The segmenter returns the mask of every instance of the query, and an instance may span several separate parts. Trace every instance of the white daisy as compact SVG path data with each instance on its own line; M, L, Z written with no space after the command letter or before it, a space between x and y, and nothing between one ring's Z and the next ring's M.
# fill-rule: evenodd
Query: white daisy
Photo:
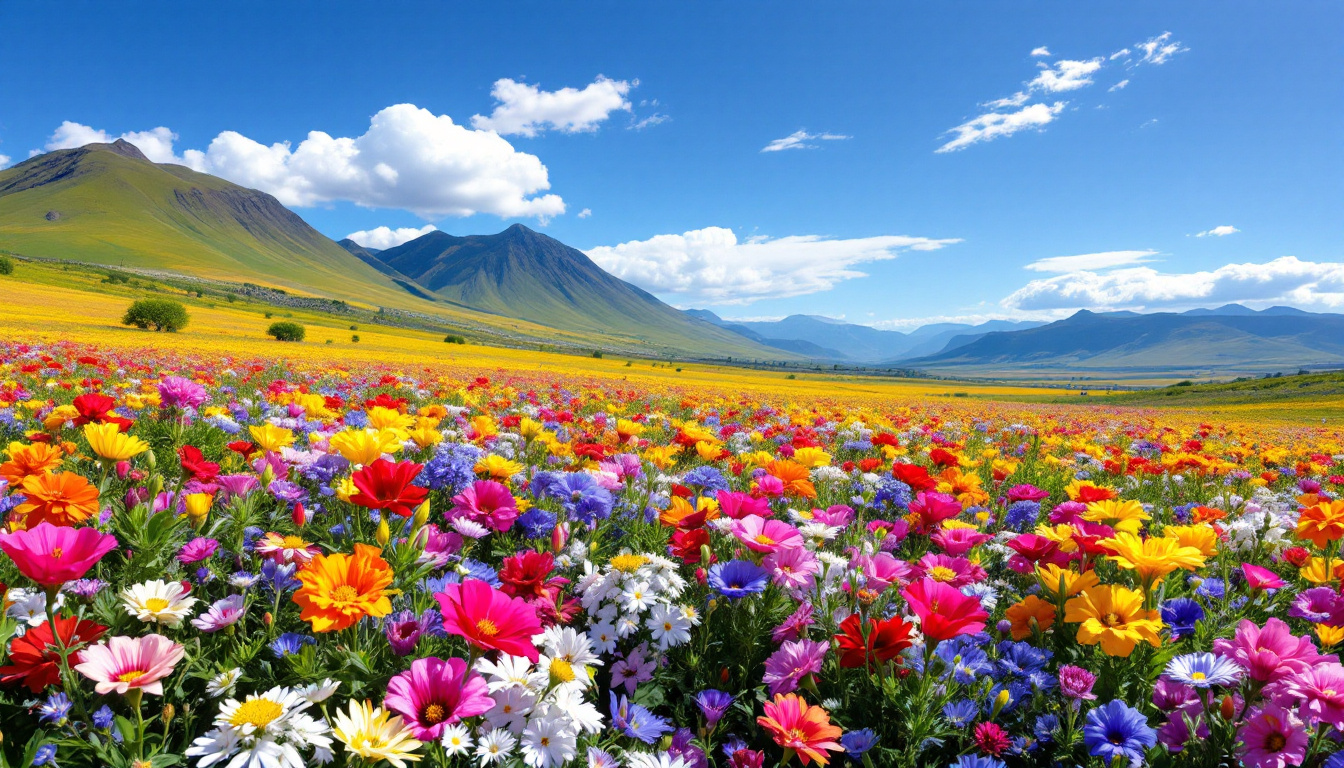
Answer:
M300 750L314 749L314 760L330 759L331 736L328 726L303 712L310 704L299 691L276 686L265 693L248 695L244 701L230 698L223 703L213 723L214 728L195 740L185 753L189 757L198 757L197 768L205 768L229 759L228 768L304 768L307 763Z
M607 621L603 621L591 626L588 631L588 636L595 650L604 654L613 652L617 646L616 626Z
M334 681L328 678L319 683L314 683L297 689L304 698L311 704L317 704L322 702L331 697L341 685L338 681Z
M524 762L532 768L550 768L563 765L576 755L576 734L564 719L552 717L537 717L529 722L522 736L522 751Z
M536 695L527 689L519 687L510 687L492 693L491 697L495 702L495 706L483 715L493 728L505 728L514 733L521 733L526 723L527 715L531 713L537 701Z
M665 604L660 604L653 607L646 621L646 625L651 632L652 639L658 642L659 648L665 650L669 648L679 646L689 641L690 637L690 622L683 616L679 607Z
M459 723L447 727L443 732L441 739L441 744L449 757L467 753L471 748L473 744L471 737L466 727Z
M630 580L625 586L620 596L620 602L623 609L631 613L641 613L654 603L656 595L649 583L640 581Z
M505 729L492 729L481 736L476 745L475 754L481 766L486 766L507 760L518 740Z
M616 623L616 628L617 636L622 639L629 637L639 630L640 626L640 622L637 615L627 615L619 618Z
M238 668L232 668L218 674L208 682L206 690L208 695L215 698L232 694L242 674L242 670Z
M528 659L504 654L496 661L490 661L484 658L477 661L476 670L487 677L488 689L491 693L507 688L517 686L526 687L532 682L533 676L532 664Z
M22 588L11 588L5 594L5 600L12 603L6 613L10 617L25 624L29 627L35 627L47 623L46 608L46 596L44 592ZM65 593L58 593L55 606L57 612L64 605Z
M187 590L181 583L161 580L155 580L129 586L120 593L125 611L146 623L158 623L170 627L178 627L186 617L190 615L196 599L188 595Z

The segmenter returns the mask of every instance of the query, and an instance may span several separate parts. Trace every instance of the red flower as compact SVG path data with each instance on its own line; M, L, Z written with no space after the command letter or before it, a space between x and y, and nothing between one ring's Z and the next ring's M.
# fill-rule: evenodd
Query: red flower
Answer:
M549 597L546 581L553 569L554 559L552 554L526 550L504 559L498 575L502 583L500 589L506 594L512 597Z
M966 595L950 585L927 578L911 584L901 592L912 610L920 619L920 628L927 639L937 642L966 634L973 634L984 629L988 615L983 609L978 599Z
M203 483L209 483L219 475L220 467L217 463L206 461L200 449L192 445L184 445L178 453L183 471Z
M122 432L127 431L134 422L112 413L115 403L114 399L106 395L98 393L86 393L75 397L72 403L79 414L73 421L76 426L80 426L90 423L116 423Z
M900 656L901 651L911 646L910 637L912 626L898 617L881 620L869 618L867 630L868 635L865 643L859 614L851 614L839 627L840 633L835 636L840 648L839 662L841 667L851 668L872 665L872 660L883 663Z
M688 564L701 563L702 548L710 543L710 535L703 527L692 530L678 530L672 534L669 550L670 554ZM711 555L711 561L715 557Z
M248 456L258 448L254 443L244 440L239 440L228 443L226 447L230 450L244 457Z
M987 722L981 722L974 730L974 739L982 753L997 756L1010 746L1010 741L1005 731L997 723Z
M961 462L959 458L954 454L942 448L934 448L929 455L930 459L935 466L946 467L959 467Z
M370 509L383 509L403 517L412 516L415 507L424 501L429 491L425 488L411 485L424 466L410 461L395 463L380 458L352 475L352 480L359 492L350 497L351 502Z
M925 467L908 463L898 462L893 465L892 472L893 477L909 486L914 492L934 490L937 486L937 481L929 476L928 471Z
M31 629L22 636L14 639L11 644L9 656L10 665L0 668L0 682L7 684L22 682L36 695L52 684L60 685L59 656L55 649L50 623L43 623ZM108 628L90 621L80 620L73 616L61 617L57 616L55 622L61 638L67 647L77 647L81 644L91 644L99 639Z

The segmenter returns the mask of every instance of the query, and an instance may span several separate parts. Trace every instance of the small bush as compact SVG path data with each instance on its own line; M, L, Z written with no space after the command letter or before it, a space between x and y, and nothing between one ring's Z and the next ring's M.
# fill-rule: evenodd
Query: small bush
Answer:
M189 316L183 304L167 299L142 299L134 302L122 318L122 324L131 325L143 329L153 328L153 330L175 332L186 326L189 321Z
M266 319L270 319L274 317L273 313L268 311L263 314Z
M351 341L357 343L361 340L358 334L353 334L351 337Z
M449 334L444 339L445 343L456 344L465 344L466 342L465 338L459 335Z
M301 325L297 323L285 321L281 321L272 324L267 330L267 334L273 337L278 341L288 341L297 342L301 341L305 338L306 332L305 328Z
M9 256L0 255L0 275L9 275L13 274L14 268L14 262Z
M591 353L592 358L600 359L603 357L603 353L599 350L595 350Z
M357 325L349 325L349 330L353 331L357 331L359 329Z

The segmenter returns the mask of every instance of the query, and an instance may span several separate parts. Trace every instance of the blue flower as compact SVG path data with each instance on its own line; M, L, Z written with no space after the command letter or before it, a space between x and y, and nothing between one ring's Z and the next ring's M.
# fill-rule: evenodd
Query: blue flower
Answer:
M880 508L906 510L913 497L910 486L893 478L885 478L878 483L872 506Z
M704 493L711 491L727 490L729 486L728 482L719 470L711 466L705 465L693 469L686 473L682 480L682 484L688 487Z
M297 653L306 645L313 645L317 643L315 638L297 633L283 633L268 645L277 659Z
M1006 768L1006 764L1002 761L994 757L983 755L968 755L961 755L955 763L951 764L951 768Z
M858 760L875 745L877 738L875 732L867 727L859 730L848 731L841 736L840 742L848 756L853 760Z
M457 494L475 481L474 466L484 452L475 445L445 442L439 445L434 456L424 467L414 482L418 485L434 490L442 490L449 494Z
M1162 602L1160 609L1161 618L1170 630L1171 636L1175 639L1193 634L1196 624L1205 618L1205 611L1199 603L1191 598L1176 598Z
M730 599L736 599L764 591L769 579L769 573L762 568L748 561L742 560L735 560L725 563L720 563L711 567L708 579L710 585L721 594Z
M1224 581L1220 578L1206 578L1202 580L1196 590L1196 594L1205 597L1217 599L1222 599L1226 594L1226 587Z
M1059 722L1058 717L1052 714L1046 714L1038 717L1033 727L1033 734L1038 741L1042 743L1050 743L1054 741L1054 732L1059 728Z
M610 706L612 725L627 736L648 744L653 744L664 734L673 730L666 720L655 715L643 706L629 702L626 696L622 695L618 698L615 693L611 692Z
M1003 526L1018 532L1023 532L1029 527L1033 527L1040 513L1040 502L1025 500L1021 500L1012 504L1005 513L1003 519Z
M1095 708L1088 713L1083 730L1084 742L1092 756L1102 757L1108 767L1118 757L1124 757L1129 766L1143 766L1147 749L1156 744L1156 731L1150 727L1142 713L1119 700L1114 700L1106 704Z
M564 473L551 473L538 489L535 480L533 486L534 493L558 500L570 518L580 520L586 523L591 523L598 519L605 519L610 516L614 500L610 492L601 486L591 474L580 472L566 472Z
M695 696L695 702L711 727L720 721L733 701L733 696L725 692L714 689L705 689Z
M962 700L950 702L943 707L943 713L954 727L963 727L975 720L980 710L974 701L967 699Z
M290 563L282 565L268 559L262 566L261 575L266 586L272 593L282 593L296 589L302 584L294 575L297 568L297 563Z
M1244 671L1242 667L1229 659L1208 653L1193 653L1180 656L1171 660L1166 668L1165 673L1168 678L1177 682L1198 688L1208 688L1214 686L1226 686L1234 684L1239 680Z
M550 536L558 520L557 516L538 507L535 507L526 511L516 520L526 538L531 539L545 538Z
M54 768L57 766L55 760L57 753L57 746L53 744L44 744L36 750L32 765L35 766L44 766L48 765Z
M62 725L67 719L73 703L65 693L57 692L50 695L38 708L41 722L57 725Z
M972 685L978 676L991 672L992 666L985 652L974 645L957 642L960 638L941 642L937 647L935 653L943 662L945 666L944 676L951 676L955 682L964 685Z
M111 727L114 721L114 713L108 705L104 705L92 714L92 722L95 728L100 729L107 729Z

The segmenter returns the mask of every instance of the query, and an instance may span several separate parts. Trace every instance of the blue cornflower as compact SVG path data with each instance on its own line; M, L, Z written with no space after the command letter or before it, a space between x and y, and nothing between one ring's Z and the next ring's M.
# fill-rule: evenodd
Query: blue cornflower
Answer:
M570 518L590 523L598 519L605 519L610 516L614 500L610 492L601 486L591 474L580 472L565 472L551 478L549 482L544 483L540 492L534 487L534 492L558 500Z
M1220 578L1204 578L1196 589L1196 594L1205 597L1220 599L1224 598L1226 594L1226 587L1224 581Z
M338 476L344 473L350 466L350 462L339 454L324 454L314 462L305 467L302 471L303 477L323 485L329 484Z
M442 490L455 495L475 481L474 466L484 452L478 447L468 444L443 442L439 444L434 457L428 461L414 482L418 485L435 490Z
M1040 503L1036 501L1020 500L1012 504L1004 514L1003 523L1005 527L1018 532L1023 532L1034 525L1040 513Z
M483 581L497 588L502 584L494 568L485 563L470 558L462 560L461 567L466 570L465 578Z
M283 633L268 645L278 659L299 652L303 646L316 644L315 638L297 633Z
M1177 639L1194 633L1196 624L1205 618L1205 612L1202 606L1192 598L1175 598L1163 602L1160 608L1160 614L1163 621L1170 630L1173 639Z
M951 764L951 768L1006 768L1006 764L1002 761L996 758L985 755L968 755L961 755L955 763Z
M282 593L296 589L301 585L301 581L294 577L297 567L297 563L279 564L274 561L268 560L263 564L261 571L262 578L267 588L274 593Z
M367 413L362 410L350 410L344 415L343 420L346 426L357 429L361 429L367 427L369 423L369 418Z
M696 695L695 702L705 717L708 725L712 727L720 721L733 701L733 696L725 692L714 689L707 689Z
M115 716L109 705L104 705L93 713L91 717L94 727L101 730L111 728Z
M731 760L734 754L740 750L749 748L748 743L738 735L732 733L725 741L721 748L726 758Z
M1198 688L1208 688L1214 686L1227 686L1236 683L1244 672L1242 667L1229 659L1208 653L1191 653L1174 658L1167 665L1165 675L1171 680Z
M967 699L962 700L950 702L943 707L943 713L954 727L963 727L975 720L980 710L974 701Z
M988 673L993 669L985 652L977 647L949 640L939 644L935 652L945 665L945 676L951 676L955 682L964 685L972 685L978 676Z
M719 470L711 466L705 465L693 469L686 473L682 480L682 484L703 493L713 491L726 490L730 487L728 482Z
M55 760L57 753L57 746L53 744L44 744L35 751L32 766L49 766L57 767Z
M618 698L614 691L610 694L612 725L627 736L648 744L653 744L664 734L673 730L666 720L655 715L643 706L629 702L626 696L622 695Z
M545 538L550 536L558 520L557 516L538 507L534 507L523 513L516 521L522 530L526 538L531 539Z
M878 483L872 506L879 508L906 510L913 497L910 486L893 478L885 478Z
M1115 757L1124 757L1129 766L1143 766L1147 749L1156 744L1156 731L1150 727L1142 713L1119 700L1114 700L1089 711L1083 730L1084 741L1091 755L1101 757L1109 767Z
M58 692L50 695L38 708L39 715L42 722L58 725L62 725L67 719L73 703L66 694Z
M769 575L764 569L748 561L742 560L733 560L726 563L720 563L711 567L708 579L710 585L721 594L730 599L735 599L762 592L768 583Z
M1058 717L1052 714L1046 714L1037 718L1033 727L1033 734L1038 741L1044 744L1050 743L1054 741L1054 732L1059 728L1059 722Z
M876 744L877 737L874 731L868 728L849 731L841 735L840 742L846 753L853 760L858 760Z

